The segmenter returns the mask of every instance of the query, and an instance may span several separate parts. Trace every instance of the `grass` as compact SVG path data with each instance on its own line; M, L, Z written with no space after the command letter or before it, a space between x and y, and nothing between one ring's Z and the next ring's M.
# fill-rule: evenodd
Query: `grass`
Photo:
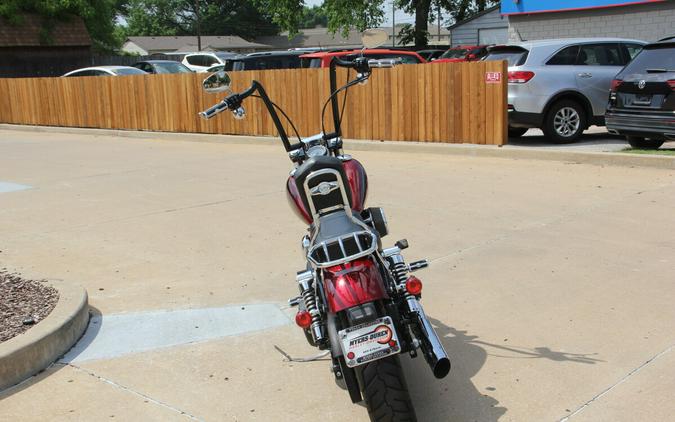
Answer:
M627 153L637 154L656 155L660 155L675 156L675 148L653 149L644 149L626 148L620 152Z

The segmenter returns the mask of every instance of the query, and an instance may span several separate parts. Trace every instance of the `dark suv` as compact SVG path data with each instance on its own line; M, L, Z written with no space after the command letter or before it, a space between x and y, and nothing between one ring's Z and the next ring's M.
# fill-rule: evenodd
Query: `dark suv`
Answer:
M612 83L609 102L606 114L606 124L610 133L624 135L633 148L658 148L667 140L675 140L675 36L648 45L616 76Z

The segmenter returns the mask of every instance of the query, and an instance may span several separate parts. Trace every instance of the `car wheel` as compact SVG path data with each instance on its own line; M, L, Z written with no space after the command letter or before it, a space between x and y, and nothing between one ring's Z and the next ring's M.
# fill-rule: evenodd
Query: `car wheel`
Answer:
M543 129L545 135L552 141L556 143L565 143L572 142L578 139L586 128L586 112L581 104L571 100L563 100L553 104L546 116Z
M642 137L627 136L627 140L632 147L638 149L658 149L665 141L653 139L646 139Z
M519 128L509 127L508 130L508 137L511 138L517 138L523 136L528 130L528 128Z

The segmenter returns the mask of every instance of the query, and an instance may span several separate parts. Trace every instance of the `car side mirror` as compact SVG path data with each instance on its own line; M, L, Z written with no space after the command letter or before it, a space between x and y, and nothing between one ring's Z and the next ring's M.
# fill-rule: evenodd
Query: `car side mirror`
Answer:
M477 58L476 54L469 54L466 56L466 60L469 61L473 61L477 59Z
M231 84L231 80L229 75L225 71L221 70L214 73L209 76L204 80L202 84L205 91L211 93L216 93L225 91L229 90Z

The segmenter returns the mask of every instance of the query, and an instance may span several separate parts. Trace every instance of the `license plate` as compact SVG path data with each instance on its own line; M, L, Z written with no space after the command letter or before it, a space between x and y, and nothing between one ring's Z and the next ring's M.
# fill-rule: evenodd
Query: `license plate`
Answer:
M652 96L650 95L642 95L636 94L633 103L636 104L645 105L649 105L651 104Z
M394 326L390 317L383 317L376 320L342 330L338 333L340 338L344 357L348 367L354 367L379 359L399 353L401 349Z

